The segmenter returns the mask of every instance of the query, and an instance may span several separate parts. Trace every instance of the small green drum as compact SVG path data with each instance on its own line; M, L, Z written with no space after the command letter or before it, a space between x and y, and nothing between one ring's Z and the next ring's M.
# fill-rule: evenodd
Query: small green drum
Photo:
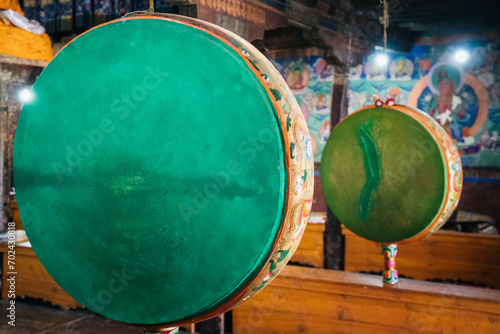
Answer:
M119 19L95 28L77 37L58 54L42 73L32 88L36 99L22 109L15 140L14 169L16 193L23 223L34 250L43 265L61 287L81 304L109 318L133 324L156 326L199 321L228 310L256 293L271 281L292 256L303 234L311 207L313 187L312 148L306 123L293 96L277 71L266 58L247 42L230 32L208 23L180 16L150 14Z
M380 107L371 106L360 110L346 117L332 132L324 149L321 165L321 180L328 205L341 222L353 232L367 239L386 244L414 240L437 230L444 224L458 204L462 186L462 172L459 154L450 137L438 123L424 112L401 105L390 106L384 105Z

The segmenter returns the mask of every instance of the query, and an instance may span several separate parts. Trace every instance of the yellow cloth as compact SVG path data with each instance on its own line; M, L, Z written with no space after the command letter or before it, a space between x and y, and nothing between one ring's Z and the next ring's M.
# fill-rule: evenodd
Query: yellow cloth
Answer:
M13 10L24 16L24 14L22 10L18 1L19 0L0 0L0 9L4 10L9 9Z
M22 58L50 61L53 56L53 52L50 38L46 33L38 35L4 22L0 19L0 53L2 54L14 56ZM0 0L0 9L11 9L23 15L24 15L18 2L18 0Z

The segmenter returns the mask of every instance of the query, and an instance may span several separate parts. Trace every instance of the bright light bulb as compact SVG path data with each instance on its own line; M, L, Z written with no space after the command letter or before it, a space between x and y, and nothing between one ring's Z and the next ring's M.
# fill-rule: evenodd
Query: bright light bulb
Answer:
M34 97L34 95L31 89L32 88L25 88L27 87L23 88L19 91L18 95L20 102L25 103L29 103L33 101Z
M389 60L389 58L387 54L383 53L379 54L378 54L375 59L376 64L380 66L384 66L388 64Z
M463 64L464 63L469 59L470 55L469 51L462 49L455 51L454 57L456 61Z

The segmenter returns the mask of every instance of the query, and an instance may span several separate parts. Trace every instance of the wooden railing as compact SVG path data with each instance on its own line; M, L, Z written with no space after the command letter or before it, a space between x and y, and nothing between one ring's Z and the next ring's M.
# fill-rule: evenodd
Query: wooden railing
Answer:
M55 282L42 265L36 256L32 248L28 246L17 245L15 249L16 253L16 273L15 295L18 297L27 297L38 298L59 306L64 309L75 308L81 305L71 297ZM3 257L3 272L8 274L8 248L6 243L0 244L0 252ZM6 274L2 276L2 299L8 298L9 292L9 283L6 279L10 276Z
M396 267L401 275L419 280L443 280L460 281L500 289L500 236L446 231L439 231L425 238L411 243L399 245L396 260ZM383 259L380 244L364 239L343 228L343 233L345 237L345 270L351 272L381 272L383 268ZM324 224L320 223L308 224L301 242L291 261L319 268L324 268L323 240Z
M319 268L324 268L324 233L325 227L324 223L309 223L303 236L298 248L290 261L311 266Z
M438 231L428 237L411 243L398 245L398 254L396 258L396 267L400 275L420 280L429 280L436 279L469 282L475 284L481 284L500 290L500 235L487 235L446 231ZM345 270L350 272L371 271L378 272L383 270L383 260L380 245L362 238L344 228L343 232L345 236Z

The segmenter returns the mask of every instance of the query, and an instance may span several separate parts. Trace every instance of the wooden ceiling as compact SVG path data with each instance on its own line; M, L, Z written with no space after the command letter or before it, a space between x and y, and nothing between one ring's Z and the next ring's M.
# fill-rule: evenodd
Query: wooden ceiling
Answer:
M499 0L388 0L389 6L389 18L390 22L388 32L390 45L397 49L405 48L415 42L418 38L426 36L439 36L469 34L482 34L494 30L500 30ZM350 0L350 15L354 15L358 19L373 20L383 15L383 6L379 0ZM335 0L330 0L340 6L343 2Z
M427 35L456 33L477 32L500 27L499 3L498 0L388 0L390 7L390 19L391 23L399 27L404 28ZM363 16L372 16L376 13L381 14L383 6L379 0L352 0L351 3L354 13Z
M389 7L388 48L403 52L409 52L416 43L423 37L444 37L452 35L467 35L481 36L496 30L496 35L500 36L500 0L388 0ZM288 14L287 8L302 8L306 14L294 19L304 25L309 25L309 30L305 29L300 26L291 26L266 32L265 45L260 47L272 49L280 48L283 43L297 48L303 44L312 44L310 30L314 31L315 26L310 24L306 19L311 15L321 17L320 22L330 21L336 28L336 32L345 37L352 37L365 44L383 46L383 28L380 21L383 16L383 5L380 0L253 0L273 7ZM295 44L289 42L295 38Z

